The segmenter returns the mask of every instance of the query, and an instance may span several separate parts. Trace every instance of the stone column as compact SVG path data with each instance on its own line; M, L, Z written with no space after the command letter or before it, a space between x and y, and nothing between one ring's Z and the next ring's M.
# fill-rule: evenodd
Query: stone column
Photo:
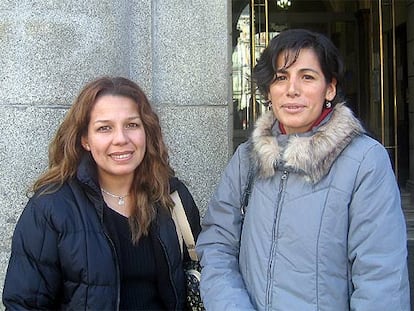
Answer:
M178 176L190 185L193 195L198 199L199 207L203 213L230 154L232 148L230 144L232 137L231 123L229 121L229 103L231 98L230 75L232 62L231 57L231 38L229 30L231 18L230 1L215 0L211 1L192 1L170 0L168 1L155 1L153 44L153 102L157 106L171 154L172 162Z
M73 99L85 82L96 76L103 74L111 74L128 75L130 68L129 36L127 35L129 10L125 1L89 1L85 2L72 0L62 1L57 0L45 1L9 1L0 1L0 168L1 172L0 187L0 272L0 282L3 286L3 273L8 262L11 238L16 221L27 201L26 191L33 181L47 166L47 150L49 141L57 126Z
M11 237L18 217L27 201L25 193L29 186L47 166L47 150L50 139L74 98L86 82L100 75L120 75L131 78L143 87L159 114L170 151L171 162L180 178L186 182L203 214L210 196L231 153L230 143L232 135L229 120L231 50L230 23L231 19L230 0L193 1L171 0L167 1L145 0L120 1L116 0L93 0L84 2L71 0L25 1L5 0L0 2L0 167L1 172L0 187L0 286L2 291L4 274L9 257Z

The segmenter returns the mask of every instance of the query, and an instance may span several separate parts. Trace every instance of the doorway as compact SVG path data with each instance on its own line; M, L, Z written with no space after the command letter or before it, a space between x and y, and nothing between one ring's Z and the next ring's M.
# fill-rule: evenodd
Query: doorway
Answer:
M317 1L307 0L232 0L233 24L233 144L234 148L247 139L257 117L267 109L250 78L252 69L261 53L271 39L284 29L293 28L305 28L326 34L339 49L344 59L346 69L343 88L348 101L348 105L361 120L371 136L381 142L388 151L400 185L405 185L408 178L408 132L407 69L406 8L406 1L386 0L372 1L328 0Z

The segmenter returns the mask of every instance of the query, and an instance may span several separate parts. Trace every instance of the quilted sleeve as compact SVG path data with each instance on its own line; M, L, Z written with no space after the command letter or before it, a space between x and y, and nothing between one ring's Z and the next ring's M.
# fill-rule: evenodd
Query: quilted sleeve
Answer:
M241 229L241 214L240 207L242 191L247 177L248 165L244 159L242 148L240 146L230 161L214 194L209 204L207 212L202 223L202 232L199 237L197 245L197 250L198 254L201 259L202 270L201 279L201 293L204 304L207 310L254 310L254 309L240 272L238 260Z
M406 226L401 207L399 190L390 163L389 157L383 146L377 143L366 152L363 160L360 165L353 196L349 211L349 223L348 254L351 265L351 275L353 287L350 303L350 310L410 310L408 276L407 267Z
M61 287L61 275L59 267L57 246L58 244L58 233L54 228L51 222L46 209L42 206L36 205L36 198L32 198L23 211L18 221L13 235L11 255L6 274L3 292L3 303L7 309L13 310L48 309L56 309L58 305L58 300Z

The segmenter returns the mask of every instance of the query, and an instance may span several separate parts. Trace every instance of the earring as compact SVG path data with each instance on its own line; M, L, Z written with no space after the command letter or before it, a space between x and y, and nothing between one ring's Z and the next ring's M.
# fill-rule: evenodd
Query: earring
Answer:
M328 109L332 107L332 105L331 101L327 100L326 100L325 104L325 108Z
M272 104L271 100L269 100L265 103L267 108L270 109L272 108Z

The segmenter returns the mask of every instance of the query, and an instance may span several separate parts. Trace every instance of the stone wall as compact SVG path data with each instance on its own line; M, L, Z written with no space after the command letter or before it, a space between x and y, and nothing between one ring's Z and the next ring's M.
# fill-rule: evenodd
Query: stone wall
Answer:
M89 1L59 0L29 1L1 0L0 5L0 189L0 278L1 290L9 257L11 238L16 221L27 201L25 193L28 187L47 166L47 149L49 141L74 98L86 82L100 75L120 75L131 78L143 87L159 114L170 151L171 161L179 177L186 182L203 213L208 200L231 153L229 113L230 84L230 59L228 25L230 1L215 0L209 1L193 0L189 1L173 0L166 1L148 0L93 0Z

